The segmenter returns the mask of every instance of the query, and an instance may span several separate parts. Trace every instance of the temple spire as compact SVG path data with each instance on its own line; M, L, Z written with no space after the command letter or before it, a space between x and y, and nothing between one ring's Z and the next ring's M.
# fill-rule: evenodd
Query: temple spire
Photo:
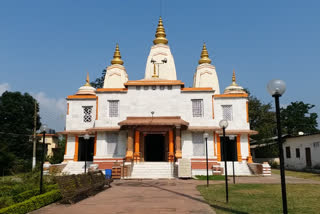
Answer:
M199 64L207 63L209 64L211 63L211 59L209 57L207 49L205 44L204 42L201 54L201 57L199 61Z
M168 42L168 41L166 37L165 29L164 29L162 21L162 19L160 16L159 20L158 25L155 36L156 37L153 42L155 45L158 44L167 44Z
M119 46L120 45L116 44L116 47L113 58L111 62L112 65L115 64L123 65L124 62L123 61L121 58L120 49L119 51Z
M89 72L87 72L86 82L84 86L91 86L90 83L89 76Z
M236 86L237 86L235 73L235 69L233 69L232 83L231 85Z

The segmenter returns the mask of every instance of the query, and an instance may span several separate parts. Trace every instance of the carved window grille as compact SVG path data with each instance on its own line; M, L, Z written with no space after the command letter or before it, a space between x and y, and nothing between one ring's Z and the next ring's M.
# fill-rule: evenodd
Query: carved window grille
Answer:
M109 117L118 117L119 115L119 100L109 100Z
M83 110L84 114L83 118L83 122L87 123L92 121L92 106L83 106Z
M107 136L107 154L117 154L118 150L117 152L118 145L117 147L118 143L118 134L116 133L108 133Z
M192 102L192 109L193 117L203 117L203 100L201 99L193 99Z
M232 109L232 105L222 105L223 119L228 120L226 121L231 121L233 120Z
M203 137L203 133L199 132L194 132L193 134L192 132L192 137L193 151L193 155L196 156L204 156L205 154L205 146Z

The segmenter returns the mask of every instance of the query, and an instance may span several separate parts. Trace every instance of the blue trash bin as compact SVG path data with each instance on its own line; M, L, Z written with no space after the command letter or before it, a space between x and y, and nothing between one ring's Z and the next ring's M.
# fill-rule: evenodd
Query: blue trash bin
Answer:
M105 169L105 175L106 179L111 179L112 175L112 170L110 169Z

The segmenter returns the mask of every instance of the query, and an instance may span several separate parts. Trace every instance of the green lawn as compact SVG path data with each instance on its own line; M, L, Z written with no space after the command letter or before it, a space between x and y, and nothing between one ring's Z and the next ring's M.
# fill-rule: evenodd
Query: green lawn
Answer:
M210 175L208 176L209 178L209 180L225 180L225 176L223 175L212 175L214 176ZM206 180L207 178L207 176L201 175L196 175L195 177L200 180Z
M236 213L240 214L253 213L282 213L281 189L280 184L229 184L229 203L225 204L225 187L223 183L218 185L210 185L208 189L205 185L198 186L197 188L205 199L218 214L225 213ZM320 185L310 184L287 184L288 213L305 213L303 214L314 213L319 213L320 207L319 199L320 197Z
M288 170L285 170L285 175L287 176L291 176L299 178L310 179L320 181L320 174L308 172L300 172ZM272 169L272 173L275 174L280 174L280 170L278 169Z

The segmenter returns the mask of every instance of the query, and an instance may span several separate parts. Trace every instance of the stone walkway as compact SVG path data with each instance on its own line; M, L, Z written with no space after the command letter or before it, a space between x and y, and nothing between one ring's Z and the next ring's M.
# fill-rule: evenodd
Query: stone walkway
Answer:
M172 180L117 180L112 183L112 187L92 197L88 198L73 205L52 204L31 213L38 214L75 213L79 214L83 213L124 214L128 213L133 214L141 214L145 213L150 214L168 214L172 213L185 214L213 214L215 213L209 205L204 200L196 189L197 185L206 184L206 181L192 180L184 180L174 179ZM266 183L271 184L276 183L280 183L280 175L273 175L269 177L236 177L236 183ZM287 176L286 179L286 183L299 183L320 184L320 181L298 178ZM210 184L215 184L224 183L224 181L210 181ZM230 177L228 182L232 183L232 177Z

